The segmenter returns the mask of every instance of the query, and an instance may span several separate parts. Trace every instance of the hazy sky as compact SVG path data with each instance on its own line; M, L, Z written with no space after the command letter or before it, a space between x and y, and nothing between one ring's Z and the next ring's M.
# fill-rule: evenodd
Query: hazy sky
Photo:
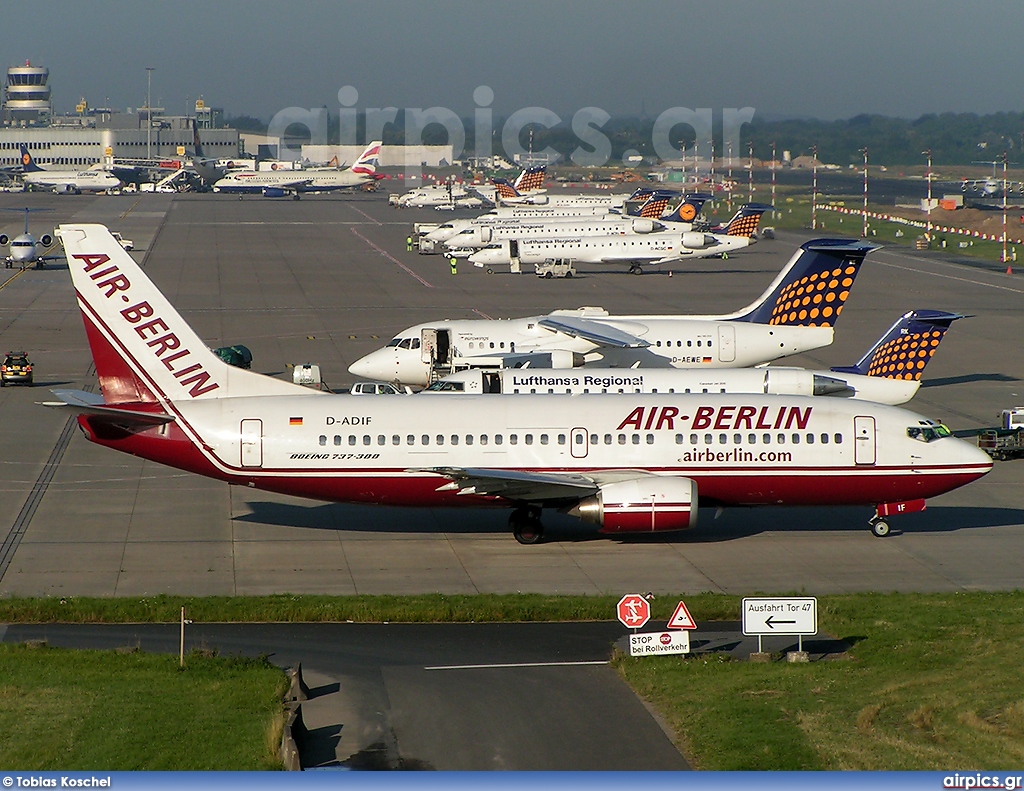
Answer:
M496 114L534 105L551 108L566 120L580 107L597 106L614 115L658 114L667 107L754 107L760 115L842 118L868 112L912 118L927 112L1024 111L1024 4L1017 0L771 0L607 2L412 0L341 1L337 0L225 0L157 2L142 0L1 0L7 66L30 61L49 67L56 110L69 112L82 95L93 105L134 106L146 101L146 66L153 66L153 102L180 113L199 96L230 113L269 117L286 106L321 107L338 112L338 89L350 84L360 91L357 107L450 107L462 116L473 111L473 89L484 84L493 89Z

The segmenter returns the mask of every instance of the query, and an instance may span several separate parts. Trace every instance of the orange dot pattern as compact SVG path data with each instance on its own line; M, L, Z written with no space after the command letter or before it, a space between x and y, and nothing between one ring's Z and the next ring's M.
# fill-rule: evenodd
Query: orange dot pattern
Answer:
M867 375L893 379L920 380L925 366L935 352L945 331L944 329L934 329L926 332L909 334L894 339L884 344L877 349L870 362Z
M785 286L780 293L768 323L774 325L811 326L834 326L836 320L841 313L859 269L860 263L849 262L834 269L808 275Z
M743 236L748 237L752 235L756 232L761 217L761 213L741 217L731 223L726 235L733 236Z
M652 199L646 202L641 209L639 217L659 219L670 201L667 197L662 199Z
M524 192L542 187L546 176L546 170L541 168L534 170L528 170L523 173L518 182L517 188L520 192Z

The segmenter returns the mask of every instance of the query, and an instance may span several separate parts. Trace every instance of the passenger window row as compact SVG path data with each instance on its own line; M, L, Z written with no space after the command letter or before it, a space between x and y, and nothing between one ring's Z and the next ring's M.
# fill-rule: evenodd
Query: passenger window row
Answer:
M447 443L455 447L461 443L470 446L476 443L483 445L493 444L499 446L506 443L506 438L503 434L460 435L456 434L446 435L441 434L433 435L424 434L420 435L409 434L404 436L395 434L390 436L384 435L361 435L333 436L333 446L340 446L373 445L382 446L389 445L398 446L404 444L408 446L443 446ZM521 436L517 434L508 435L507 444L512 445L524 444L529 446L534 444L536 440L541 445L551 445L551 436L546 433L536 435L529 433ZM567 434L557 434L556 443L563 446L567 444ZM319 446L328 445L328 435L319 435Z
M752 432L745 435L739 432L730 434L724 432L719 434L707 433L702 435L695 433L689 434L689 444L694 445L702 444L707 445L717 444L721 445L732 444L744 444L751 445L762 444L766 445L773 444L773 435L767 432L760 435ZM838 445L843 443L843 435L839 433L830 434L822 431L819 436L812 432L804 434L794 432L789 435L779 432L775 437L774 444L782 445L787 444L787 435L790 444L799 445L802 441L810 446L816 442L826 445L831 442ZM677 445L686 444L686 435L677 432L674 439Z
M687 347L693 347L694 345L699 348L703 346L707 348L712 348L712 341L710 340L705 341L697 340L695 344L693 340L689 340L685 342ZM664 346L669 348L673 347L673 341L669 340L664 342ZM676 340L674 343L675 347L683 347L684 343L680 340ZM662 347L663 343L661 340L655 342L656 347Z

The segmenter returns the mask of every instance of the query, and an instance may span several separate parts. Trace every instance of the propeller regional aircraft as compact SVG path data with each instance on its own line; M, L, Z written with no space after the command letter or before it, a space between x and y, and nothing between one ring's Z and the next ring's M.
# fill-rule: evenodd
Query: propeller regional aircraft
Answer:
M59 407L75 413L86 436L94 443L233 484L331 501L424 506L513 507L510 525L517 540L532 544L542 539L541 509L554 506L580 516L607 534L679 530L694 526L699 505L821 504L875 505L874 532L887 535L886 513L922 510L925 499L969 483L990 471L993 461L975 446L951 436L944 426L899 408L848 400L792 396L710 394L479 396L356 399L312 390L227 365L213 354L103 225L67 224L60 231L102 394L58 390Z

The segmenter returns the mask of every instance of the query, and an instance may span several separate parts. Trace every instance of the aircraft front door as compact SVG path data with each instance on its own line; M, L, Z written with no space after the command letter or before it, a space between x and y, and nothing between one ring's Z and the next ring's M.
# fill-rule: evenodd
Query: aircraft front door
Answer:
M519 241L515 239L511 239L509 242L510 266L510 272L519 274L521 270L520 265L520 258Z
M574 458L585 458L588 454L589 435L586 429L577 427L572 429L571 438L571 456Z
M875 418L866 416L859 416L854 418L855 447L855 465L875 465L876 459Z
M243 419L240 426L241 462L241 467L257 468L262 466L262 419Z

